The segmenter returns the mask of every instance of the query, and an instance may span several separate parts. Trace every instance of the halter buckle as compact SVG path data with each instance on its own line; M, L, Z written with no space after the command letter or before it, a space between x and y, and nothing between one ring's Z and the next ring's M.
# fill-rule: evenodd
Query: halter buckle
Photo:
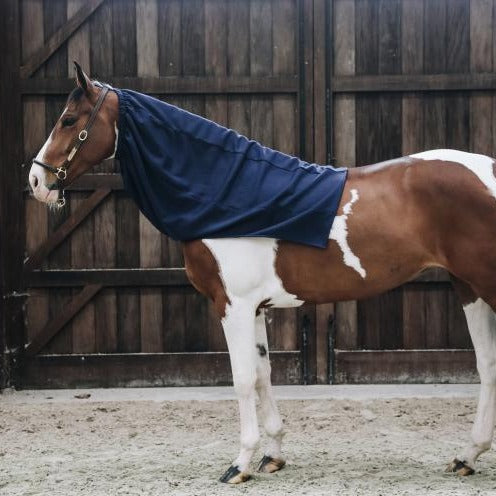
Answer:
M58 180L63 181L67 178L67 171L65 167L58 167L56 170L56 174L55 174Z
M64 207L66 203L65 195L61 197L59 197L57 201L57 206L60 208ZM63 195L63 193L61 194Z
M82 142L86 140L88 136L88 131L85 129L83 129L79 134L79 140Z

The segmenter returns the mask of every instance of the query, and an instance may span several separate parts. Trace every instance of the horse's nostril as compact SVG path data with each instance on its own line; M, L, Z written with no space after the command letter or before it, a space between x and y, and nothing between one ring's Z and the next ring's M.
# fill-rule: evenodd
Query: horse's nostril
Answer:
M37 188L38 184L38 179L35 175L34 177L33 182L33 187L36 188Z

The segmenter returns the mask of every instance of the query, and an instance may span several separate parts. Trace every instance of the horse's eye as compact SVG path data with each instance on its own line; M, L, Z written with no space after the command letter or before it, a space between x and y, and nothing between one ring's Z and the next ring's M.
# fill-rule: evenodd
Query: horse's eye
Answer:
M69 127L75 124L77 120L75 117L67 117L63 119L62 123L62 127Z

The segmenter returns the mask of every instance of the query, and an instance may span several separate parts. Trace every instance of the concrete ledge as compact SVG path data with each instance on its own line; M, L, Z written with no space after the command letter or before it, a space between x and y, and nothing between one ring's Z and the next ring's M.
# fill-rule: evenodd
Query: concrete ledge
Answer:
M172 401L206 401L235 400L235 394L232 387L177 387L171 388L130 388L84 389L31 390L16 391L9 389L0 394L0 402L5 404L71 402L142 401L153 401L157 402ZM451 398L474 397L478 394L479 384L410 384L408 385L323 385L301 386L274 386L276 398L280 400L364 400L406 398ZM82 395L84 399L75 398Z

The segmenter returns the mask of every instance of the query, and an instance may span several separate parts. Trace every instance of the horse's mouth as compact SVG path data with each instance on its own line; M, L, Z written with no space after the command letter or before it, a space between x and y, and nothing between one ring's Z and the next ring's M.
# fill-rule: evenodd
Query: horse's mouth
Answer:
M59 190L45 188L45 191L38 191L33 193L35 198L39 201L46 204L50 207L56 207L60 206L58 202L59 196Z

